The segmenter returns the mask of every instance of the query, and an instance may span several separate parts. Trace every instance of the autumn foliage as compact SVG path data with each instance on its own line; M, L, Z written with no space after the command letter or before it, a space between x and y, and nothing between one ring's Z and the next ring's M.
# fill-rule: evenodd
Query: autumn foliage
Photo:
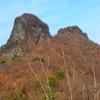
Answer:
M85 38L78 34L59 34L54 37L51 37L50 40L42 40L36 45L28 41L24 46L23 43L16 44L16 47L22 46L21 47L23 50L23 56L21 57L14 57L14 60L8 59L6 59L6 62L0 66L0 84L3 84L1 85L0 86L0 100L47 100L48 97L49 99L50 100L94 100L94 96L99 100L100 98L100 92L99 88L100 78L99 79L100 73L99 74L100 66L100 45L97 44L93 42L86 38ZM96 83L95 87L94 83ZM95 75L95 80L94 78Z
M6 78L5 77L0 75L0 84L2 85L6 83Z

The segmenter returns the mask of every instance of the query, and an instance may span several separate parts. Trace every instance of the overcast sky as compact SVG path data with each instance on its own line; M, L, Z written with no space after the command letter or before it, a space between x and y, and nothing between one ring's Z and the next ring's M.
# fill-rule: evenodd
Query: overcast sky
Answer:
M70 26L76 25L83 30L83 32L87 33L90 40L91 40L99 44L100 44L100 0L0 0L0 46L6 43L11 33L13 27L14 21L16 17L21 15L24 13L30 13L34 14L40 18L43 21L48 24L51 35L55 35L57 33L58 29L63 28Z

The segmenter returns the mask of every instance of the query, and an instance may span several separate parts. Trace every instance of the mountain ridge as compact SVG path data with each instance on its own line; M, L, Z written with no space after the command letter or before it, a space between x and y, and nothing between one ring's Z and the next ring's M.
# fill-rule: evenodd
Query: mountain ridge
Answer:
M89 40L87 34L83 32L82 31L78 26L72 26L61 29L59 29L57 33L54 37L50 35L49 31L46 24L42 23L46 28L46 30L42 27L43 34L45 34L46 38L41 35L43 38L36 42L38 37L38 27L39 23L38 23L35 28L34 33L32 29L32 31L28 28L30 32L29 34L34 34L26 39L22 39L18 37L18 41L16 42L17 41L9 42L13 40L13 36L15 39L16 37L11 35L7 43L4 48L0 53L0 100L16 100L14 99L21 100L31 100L35 99L40 100L48 100L47 98L49 98L49 100L82 100L94 100L94 96L98 99L100 99L100 96L97 95L97 93L100 94L99 86L100 80L99 76L100 76L99 70L100 72L100 45L97 44ZM29 25L32 26L34 22L28 21L31 22ZM16 18L20 19L19 18L23 17L23 15ZM36 38L32 37L36 34ZM30 16L26 16L29 18L30 20ZM13 33L12 31L13 35L17 32ZM31 14L27 14L25 15L29 15ZM18 23L21 21L17 22ZM96 87L95 85L96 82Z

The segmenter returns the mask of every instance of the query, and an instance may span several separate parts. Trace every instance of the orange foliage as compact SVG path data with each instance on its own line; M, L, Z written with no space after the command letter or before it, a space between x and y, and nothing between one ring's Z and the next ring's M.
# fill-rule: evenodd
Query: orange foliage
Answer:
M62 42L63 44L64 54L66 66L68 67L69 76L71 81L72 86L71 90L68 86L68 78L65 78L63 81L59 80L59 91L58 89L59 97L56 99L59 100L67 100L69 97L69 91L72 90L73 94L74 100L82 100L82 98L81 94L83 89L82 88L85 82L86 84L87 82L87 89L89 88L89 93L93 92L94 87L93 86L93 79L92 62L95 67L96 75L97 80L99 79L100 73L99 74L100 66L100 46L99 46L91 41L88 40L81 37L80 35L74 34L73 35L69 34L63 35L65 34L59 34L59 36L55 36L57 37L50 40L52 41L50 43L45 41L39 42L36 47L32 47L32 50L30 49L28 43L25 45L21 45L23 49L23 52L25 52L23 57L12 60L14 61L7 60L7 62L5 65L1 65L5 67L0 67L0 73L3 75L0 75L0 82L1 84L6 82L6 78L4 77L5 75L8 76L7 79L8 80L5 87L2 87L2 89L0 91L16 91L14 92L20 91L21 88L19 87L26 86L26 91L29 98L31 100L36 97L35 94L32 89L33 84L36 79L37 79L32 72L29 67L28 60L29 59L32 66L32 68L39 78L43 84L44 87L46 87L45 71L47 71L47 75L48 79L52 77L56 77L55 72L58 71L64 71L66 74L66 68L65 70L64 62L62 58ZM47 58L41 65L41 62L39 61L34 61L36 62L31 61L33 57L37 57L38 56L43 56L43 58ZM42 98L43 92L42 94L41 90L38 97ZM26 45L29 50L28 49L28 54L24 49ZM97 81L97 84L98 86L100 81ZM58 53L56 53L51 49L53 49ZM43 71L42 67L44 67L45 70ZM74 66L76 68L73 70ZM88 91L88 90L85 90L85 92ZM87 95L86 93L85 96ZM92 96L90 99L91 100ZM41 99L36 99L39 100Z
M0 83L6 83L6 81L5 77L0 75Z

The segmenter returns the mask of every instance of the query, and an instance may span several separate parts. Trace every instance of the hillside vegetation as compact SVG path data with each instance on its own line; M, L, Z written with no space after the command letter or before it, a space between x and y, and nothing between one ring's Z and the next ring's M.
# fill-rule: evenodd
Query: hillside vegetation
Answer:
M97 44L92 41L89 40L85 32L84 35L78 27L74 26L69 28L66 28L58 31L58 34L57 34L53 37L49 35L49 36L50 37L41 39L35 45L34 41L27 39L26 41L25 39L17 42L16 44L12 45L10 44L8 47L8 42L5 46L6 49L3 49L0 53L0 100L99 100L100 98L100 77L99 79L100 73L99 74L100 68L100 45ZM70 32L71 33L66 33L66 32Z

